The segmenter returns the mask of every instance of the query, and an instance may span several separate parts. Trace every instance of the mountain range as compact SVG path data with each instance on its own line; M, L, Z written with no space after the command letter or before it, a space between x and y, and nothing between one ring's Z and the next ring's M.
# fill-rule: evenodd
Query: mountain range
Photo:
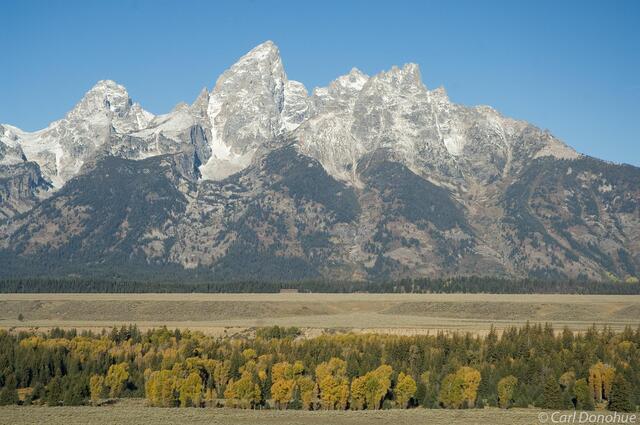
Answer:
M526 122L506 117L489 106L468 107L451 102L443 88L429 89L423 84L418 66L412 63L369 76L356 69L309 93L303 84L287 78L277 46L267 41L248 52L218 78L212 90L204 89L192 104L179 104L168 114L154 115L133 101L124 87L112 81L99 81L64 118L35 133L6 124L0 125L0 278L55 276L127 277L145 279L278 280L332 279L362 280L473 275L544 278L635 281L640 275L640 168L606 162L580 154L548 132Z

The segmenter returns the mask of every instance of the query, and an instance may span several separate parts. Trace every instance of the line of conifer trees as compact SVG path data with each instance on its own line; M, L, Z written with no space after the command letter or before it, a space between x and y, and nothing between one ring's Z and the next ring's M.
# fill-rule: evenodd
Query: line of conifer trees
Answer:
M238 281L218 282L144 281L100 280L79 278L57 279L18 279L0 280L0 293L183 293L267 293L278 292L283 289L296 289L303 292L338 293L369 292L374 293L496 293L515 294L546 293L589 294L640 294L640 282L604 282L565 280L560 281L525 279L513 279L489 277L457 277L445 279L409 279L394 281L313 281L291 282L253 281Z
M510 328L500 334L493 330L486 336L455 333L415 336L363 334L337 334L305 339L296 328L261 328L253 336L214 337L195 332L163 328L141 332L134 325L97 333L55 329L47 333L0 331L0 404L98 405L119 397L145 397L150 406L176 406L299 409L370 409L423 407L427 408L530 407L561 409L635 411L640 401L640 329L615 332L608 328L576 334L567 329L556 333L550 325L528 325Z

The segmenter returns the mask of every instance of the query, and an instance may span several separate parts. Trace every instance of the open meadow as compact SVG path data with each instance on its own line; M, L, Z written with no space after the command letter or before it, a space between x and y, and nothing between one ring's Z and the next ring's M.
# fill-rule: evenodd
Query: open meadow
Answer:
M99 330L105 327L133 323L144 329L166 325L172 328L188 328L214 335L231 335L264 326L295 326L301 328L309 337L327 331L342 331L411 334L433 333L439 330L450 331L465 331L485 335L493 324L498 330L526 323L552 323L557 331L566 326L575 331L582 331L595 324L599 326L607 325L619 330L628 325L636 328L640 323L640 296L592 295L534 295L454 294L323 294L316 293L249 294L0 294L0 328L35 328L44 329L55 327Z
M437 425L462 424L467 425L529 425L540 424L538 417L541 411L534 409L513 409L505 410L493 408L464 410L430 409L419 408L407 410L398 409L377 411L334 411L266 410L154 408L144 406L142 402L137 400L128 400L109 407L20 407L16 406L0 407L0 425L11 424L84 425L89 423L93 425L168 424L246 425L369 425L381 424L412 425L422 424Z

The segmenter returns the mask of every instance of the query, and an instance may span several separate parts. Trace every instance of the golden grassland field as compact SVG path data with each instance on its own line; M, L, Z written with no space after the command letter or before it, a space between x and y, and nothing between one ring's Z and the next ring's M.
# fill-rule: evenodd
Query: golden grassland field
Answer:
M20 407L16 406L0 407L0 425L10 424L85 425L129 425L136 424L153 425L158 424L233 425L374 425L378 424L411 425L449 425L453 424L474 425L541 425L538 416L541 410L525 409L516 409L504 410L493 408L466 410L424 409L374 411L315 411L311 412L295 410L282 411L274 410L198 409L169 409L146 407L141 400L127 400L107 408L83 406L79 407Z
M43 329L57 327L98 330L104 327L133 323L144 329L166 325L172 328L187 328L220 335L238 332L251 328L276 325L300 327L312 337L324 329L403 334L422 334L442 330L461 331L486 334L492 325L499 330L526 322L553 323L557 330L566 326L576 331L585 330L593 324L610 326L617 329L640 324L640 296L624 295L533 295L453 294L289 294L0 294L0 327L37 328Z

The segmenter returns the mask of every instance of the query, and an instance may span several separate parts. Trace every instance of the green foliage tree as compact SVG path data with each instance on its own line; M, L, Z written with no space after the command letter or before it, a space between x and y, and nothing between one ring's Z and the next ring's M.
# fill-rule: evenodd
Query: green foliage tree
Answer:
M585 378L577 380L574 386L574 391L576 403L576 409L585 411L589 411L594 409L594 397L590 387Z
M14 375L9 375L6 379L4 387L0 391L0 406L10 405L19 403L19 396L17 390L16 384L16 380Z
M64 406L78 406L84 404L84 389L82 383L68 379L62 381L66 383L63 390L62 401Z
M558 382L554 376L549 376L545 382L543 393L543 399L541 407L548 409L561 409L564 407L563 404L562 394Z
M63 399L63 392L62 381L60 377L56 376L49 382L46 388L46 402L48 406L58 406L62 403Z
M616 405L625 392L612 371L622 374L630 389L629 400L633 407L640 403L640 396L635 389L640 387L640 330L628 329L621 331L591 329L575 334L566 331L556 335L549 326L527 325L482 337L460 334L401 336L340 334L309 338L292 338L288 332L276 331L267 338L215 338L191 331L174 332L164 328L140 332L134 326L115 328L110 332L99 333L54 329L47 333L35 332L12 333L0 329L0 391L13 394L11 380L15 380L16 390L33 388L24 404L34 401L52 405L85 403L90 398L95 403L108 392L121 396L145 396L149 405L166 407L202 405L257 408L273 397L279 407L311 409L373 409L410 406L412 399L424 406L458 408L489 405L525 407L542 404L561 392L562 408L572 405L582 410ZM539 370L554 371L556 388L549 389ZM500 380L508 375L518 380L512 395L508 395L510 386ZM418 376L414 393L409 376ZM565 364L571 371L559 374ZM475 368L461 366L471 362Z
M631 401L631 393L629 384L621 373L617 373L612 383L610 396L608 402L608 409L612 411L623 412L630 412L634 410L634 407Z

